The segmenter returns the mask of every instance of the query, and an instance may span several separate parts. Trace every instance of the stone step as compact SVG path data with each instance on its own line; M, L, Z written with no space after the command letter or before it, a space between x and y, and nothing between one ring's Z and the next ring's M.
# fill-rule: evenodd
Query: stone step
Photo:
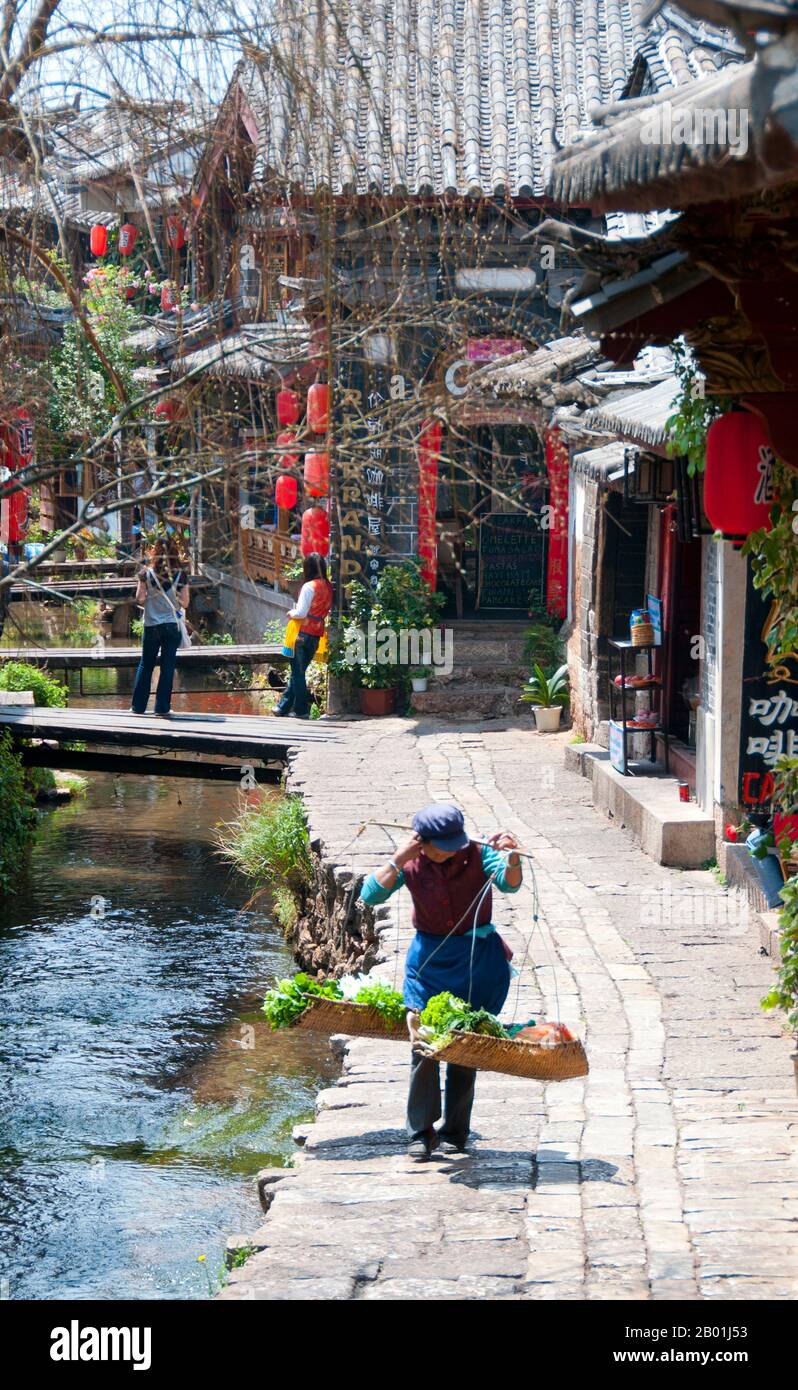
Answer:
M435 670L434 684L448 687L470 683L476 686L488 686L495 685L505 687L515 684L519 691L529 675L526 665L514 662L487 660L476 660L461 664L456 661L452 671L448 674Z
M534 718L531 708L518 700L518 687L496 683L487 685L442 685L436 681L433 687L426 692L412 694L412 707L416 713L438 717L446 716L457 719L512 717L513 721L524 725L534 723Z
M521 659L524 647L523 636L516 637L486 636L482 638L458 633L455 629L452 640L452 649L454 660L457 664L477 660L513 661L517 662Z

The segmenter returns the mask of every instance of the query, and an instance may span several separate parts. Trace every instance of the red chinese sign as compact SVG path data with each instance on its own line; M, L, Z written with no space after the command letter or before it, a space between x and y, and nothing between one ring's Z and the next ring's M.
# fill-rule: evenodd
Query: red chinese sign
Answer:
M418 554L422 564L421 572L434 591L437 581L436 496L437 492L438 462L440 456L442 436L442 423L437 420L428 420L423 423L418 442L419 481L418 486Z
M12 490L14 475L31 464L33 452L33 422L27 411L21 408L16 411L12 422L0 424L0 533L0 537L5 544L15 544L23 541L27 533L30 490L24 487Z
M548 613L564 619L567 612L569 479L569 451L560 431L555 428L547 431L545 441L545 459L550 491L549 498L551 524L549 530L546 597Z

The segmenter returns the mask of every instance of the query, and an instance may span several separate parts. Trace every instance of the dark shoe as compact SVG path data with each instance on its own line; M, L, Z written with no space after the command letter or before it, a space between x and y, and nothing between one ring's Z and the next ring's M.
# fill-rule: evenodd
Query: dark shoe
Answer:
M439 1139L438 1146L442 1155L451 1156L464 1153L466 1149L466 1142L458 1142L447 1139Z
M171 715L171 711L161 711L155 710L156 717L168 719L172 717Z
M417 1161L425 1161L429 1159L433 1150L438 1147L438 1140L437 1135L434 1130L418 1136L408 1143L407 1152L408 1157Z
M290 712L275 706L272 710L272 715L276 717L287 717Z
M308 715L303 715L294 713L293 717L300 720L308 720L310 716Z
M146 710L140 711L135 710L131 707L128 712L132 714L140 717L146 714Z

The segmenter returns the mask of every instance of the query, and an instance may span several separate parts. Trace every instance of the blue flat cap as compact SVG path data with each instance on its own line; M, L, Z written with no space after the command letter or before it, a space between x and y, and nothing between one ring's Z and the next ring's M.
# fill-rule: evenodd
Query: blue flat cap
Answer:
M464 820L462 812L454 805L444 804L433 804L420 811L413 817L412 828L422 839L429 842L442 851L453 852L466 848L469 843L469 837L464 828Z

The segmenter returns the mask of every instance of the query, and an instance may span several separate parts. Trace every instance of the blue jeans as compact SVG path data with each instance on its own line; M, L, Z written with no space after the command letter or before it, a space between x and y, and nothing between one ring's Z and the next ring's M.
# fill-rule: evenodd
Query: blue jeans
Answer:
M320 637L300 633L297 637L290 665L290 679L287 687L276 707L279 712L287 714L292 711L299 717L304 718L309 716L310 700L306 682L306 671L314 656L320 640Z
M144 714L149 699L152 675L160 653L160 671L155 700L155 714L169 714L176 662L176 657L181 638L180 629L177 622L167 622L144 627L141 659L137 671L131 704L134 711L139 714Z

